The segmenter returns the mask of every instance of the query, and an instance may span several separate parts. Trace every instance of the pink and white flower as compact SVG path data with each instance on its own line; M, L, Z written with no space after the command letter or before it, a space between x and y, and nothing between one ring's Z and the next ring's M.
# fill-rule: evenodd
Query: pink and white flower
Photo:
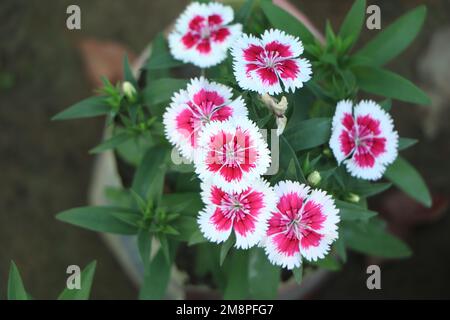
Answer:
M209 81L202 77L193 79L188 85L186 90L181 90L173 96L170 106L165 113L163 117L163 121L166 135L169 141L177 147L185 158L192 160L196 148L197 148L199 135L204 126L211 121L224 121L236 117L247 117L247 109L242 98L232 99L232 92L230 88L224 85Z
M277 198L276 208L268 222L267 237L265 240L265 250L270 261L274 264L290 269L300 266L303 258L309 261L313 261L324 258L328 252L332 243L338 238L337 223L339 222L338 209L336 209L333 198L323 191L316 189L312 190L306 185L290 181L281 181L274 188Z
M237 248L247 249L258 244L265 235L267 227L267 221L271 213L275 207L275 196L273 190L266 181L258 178L252 182L251 186L239 192L225 192L219 187L210 183L202 183L202 198L207 207L200 214L198 220L201 231L206 238L213 242L220 243L226 241L234 230L236 239L235 246Z
M277 94L282 92L291 90L293 92L311 78L311 66L308 60L299 57L303 52L303 46L300 40L279 30L270 29L272 30L266 30L260 39L253 36L244 34L236 42L232 49L232 53L234 61L234 73L239 85L244 89L255 91L261 94Z
M219 3L204 3L192 2L176 21L174 31L168 36L170 50L173 56L177 59L187 63L192 63L197 66L203 68L211 67L220 63L226 58L228 49L241 33L242 28L242 24L234 24L230 25L234 18L234 13L231 7L223 5Z
M337 103L336 112L333 118L332 129L332 135L330 141L330 146L338 163L343 162L346 166L348 172L355 177L368 180L376 180L382 177L388 165L394 162L398 154L398 133L394 130L393 121L390 115L374 102L366 100L362 101L354 107L352 102L348 100L344 100Z
M239 192L244 190L258 177L264 174L268 168L271 162L270 153L268 146L257 126L250 120L246 118L236 118L229 121L220 122L216 121L211 122L205 126L199 139L199 148L196 156L194 160L196 171L202 181L206 181L216 185L226 192Z

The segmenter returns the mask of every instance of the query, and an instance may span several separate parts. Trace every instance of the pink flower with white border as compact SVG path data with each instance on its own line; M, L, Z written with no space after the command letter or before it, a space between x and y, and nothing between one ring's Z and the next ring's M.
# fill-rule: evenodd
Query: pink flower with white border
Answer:
M398 133L394 130L393 121L390 115L374 102L367 100L362 101L354 107L350 100L344 100L337 103L336 112L333 118L330 146L338 163L343 162L346 166L348 172L355 177L368 180L376 180L382 178L387 166L394 162L398 154Z
M300 40L279 30L270 29L272 30L266 30L260 39L250 35L243 34L236 42L233 46L232 51L234 63L234 73L238 83L242 89L255 91L261 94L278 94L284 91L289 92L290 89L293 92L311 78L311 66L308 60L299 57L303 52L303 46Z
M187 63L191 63L199 67L204 68L210 67L219 64L226 58L228 49L241 33L242 28L242 24L234 24L230 25L234 18L234 13L231 7L223 5L219 3L204 3L192 2L176 21L174 31L168 36L170 50L173 56L177 59Z
M246 118L235 118L229 121L217 122L218 121L211 122L205 126L199 139L199 148L194 161L196 172L202 181L206 181L216 185L226 192L239 192L244 190L258 177L264 174L267 170L271 162L270 153L268 146L257 126L250 120Z
M186 90L181 90L173 96L170 106L166 111L163 117L163 121L166 135L169 141L177 147L185 158L192 160L194 156L194 152L197 147L199 135L204 126L211 121L225 121L235 117L247 117L247 110L241 96L232 101L232 92L230 88L224 85L209 81L202 77L193 79L188 85Z
M226 241L234 230L236 239L235 246L237 248L247 249L258 244L265 235L267 227L267 221L275 207L275 195L273 190L265 180L258 178L252 182L251 186L239 192L225 192L218 186L208 183L202 183L202 198L207 207L200 214L198 220L201 231L206 238L213 242L220 243Z
M316 189L312 190L306 185L290 181L281 181L274 188L277 198L276 208L268 222L267 237L264 242L266 252L270 261L274 264L284 267L288 269L292 269L300 266L303 258L309 261L313 261L324 258L329 251L331 244L338 238L337 225L340 219L338 215L339 211L335 206L334 200L323 191Z

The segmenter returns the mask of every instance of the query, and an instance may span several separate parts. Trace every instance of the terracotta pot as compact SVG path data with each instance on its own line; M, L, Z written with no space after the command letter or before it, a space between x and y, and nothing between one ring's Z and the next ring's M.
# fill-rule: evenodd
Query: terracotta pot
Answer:
M122 181L118 171L116 158L112 151L107 151L97 156L94 163L93 172L90 186L88 199L90 205L99 206L109 204L104 192L106 187L122 187ZM135 236L126 236L107 234L102 233L101 235L110 249L116 257L126 273L138 288L141 284L143 276L143 266L140 260ZM220 299L220 294L216 291L204 285L190 285L187 281L189 275L173 266L173 268L166 295L167 299ZM297 285L293 279L280 285L278 296L279 299L299 299L308 297L326 278L330 274L326 271L322 270L318 270L305 276L301 286ZM285 0L273 0L276 4L291 12L296 18L303 22L321 42L323 37L302 12L295 8L292 4ZM138 78L139 71L144 64L151 51L151 47L147 47L138 58L133 67L133 71ZM111 130L106 128L104 132L104 140L111 136ZM243 0L227 0L222 2L237 4ZM155 252L158 248L157 244L153 249Z

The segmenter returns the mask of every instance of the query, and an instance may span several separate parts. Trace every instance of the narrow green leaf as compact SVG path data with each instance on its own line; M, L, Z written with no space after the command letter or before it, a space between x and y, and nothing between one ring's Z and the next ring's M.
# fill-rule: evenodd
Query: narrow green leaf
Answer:
M129 140L133 138L133 135L130 134L126 132L122 132L104 141L100 144L94 148L89 151L89 153L94 154L103 152L115 148Z
M248 298L249 288L249 276L248 267L249 263L248 258L248 251L244 250L235 250L232 255L230 261L230 266L227 270L227 279L226 286L224 292L224 299L227 300L233 299L240 300Z
M356 194L359 196L364 197L370 197L377 194L381 193L390 188L393 185L390 183L370 183L370 182L358 179L352 179L348 184L348 188L349 192Z
M185 193L169 193L162 196L160 207L166 208L168 212L175 213L179 213L185 215L193 216L197 216L200 211L203 207L203 203L198 192L187 192Z
M363 90L367 92L403 101L424 105L429 105L431 102L427 94L408 80L396 74L386 70L375 67L365 66L357 66L352 69L356 77L358 86Z
M169 102L174 92L176 92L186 87L188 82L187 80L179 79L167 78L163 78L165 79L160 79L153 81L151 85L145 89L143 93L145 100L150 106Z
M197 233L198 229L198 226L197 219L193 217L183 216L181 216L175 220L173 224L173 227L177 230L179 234L175 236L175 238L181 241L185 241L187 242L191 241L193 236Z
M29 300L29 298L24 286L20 273L14 261L11 261L8 282L8 290L7 297L8 295L8 300Z
M81 274L81 284L80 289L71 289L67 288L62 292L58 298L58 300L88 300L90 295L91 289L96 268L96 261L92 261L89 265L85 267Z
M341 269L341 265L337 259L331 254L329 254L323 258L316 261L310 261L309 264L314 265L325 270L336 271Z
M245 1L240 8L236 15L236 21L244 25L245 26L251 14L253 7L255 3L255 0L245 0Z
M297 151L313 148L323 144L328 143L330 135L331 129L331 119L327 118L315 118L299 122L294 126L292 126L287 130L283 134L289 142L293 149Z
M188 246L190 246L202 243L207 241L207 240L203 235L200 230L198 230L194 232L188 241Z
M230 250L233 246L235 243L235 237L233 232L228 239L222 244L220 251L220 259L219 263L221 267L222 266Z
M423 179L414 167L407 161L403 157L398 157L396 161L391 165L387 169L385 173L385 177L390 180L393 184L403 191L408 195L422 204L427 207L431 207L432 203L431 196L427 187Z
M354 204L353 204L339 200L336 200L336 206L339 210L339 215L342 221L362 220L366 221L371 218L377 215L377 212L371 211Z
M163 149L160 147L153 147L148 149L135 173L132 184L132 189L144 199L154 201L155 206L161 199L163 189L165 173L166 173L166 167L165 163L167 155L167 150Z
M398 143L398 147L399 151L401 151L409 148L410 147L414 146L419 141L416 139L400 137Z
M55 115L51 120L63 120L83 118L93 117L107 114L110 112L111 108L106 104L104 96L95 96L83 100L73 105L61 112Z
M131 67L129 63L128 57L126 54L123 59L123 66L124 80L130 82L137 90L137 82L133 74Z
M144 271L144 278L142 286L139 295L139 299L145 300L149 300L160 299L164 297L170 277L172 266L173 260L175 255L176 249L175 245L170 244L171 248L170 249L170 263L165 257L165 255L162 249L158 250L157 254L155 256L148 265Z
M371 60L372 64L380 66L386 63L398 55L406 49L415 38L420 30L424 22L426 14L426 6L419 6L396 20L395 22L388 26L362 48L357 53L358 56L363 56Z
M301 182L306 182L306 178L302 170L298 159L294 149L286 138L282 135L280 137L281 142L283 143L280 150L281 150L281 154L286 154L284 147L289 154L290 152L291 160L295 166L296 172L295 177ZM280 161L286 161L283 159L287 159L287 157L283 157ZM287 169L289 170L289 166L291 162L290 162Z
M379 104L385 111L389 112L391 110L392 106L392 100L388 98L389 99L386 99L379 103Z
M260 5L264 13L270 22L273 27L284 31L292 35L296 36L300 38L304 44L309 44L314 42L314 37L307 27L289 13L284 10L278 6L268 1L262 1Z
M379 257L394 258L399 258L411 256L411 251L405 243L387 232L383 229L381 224L368 222L370 223L342 223L340 230L342 238L343 236L345 242L348 247L356 251Z
M347 253L344 240L343 241L343 237L340 237L336 240L335 244L336 252L341 259L344 264L347 260Z
M292 272L295 280L298 285L300 285L302 283L303 279L303 264L301 264L300 267L296 268L293 269Z
M280 268L270 263L263 249L261 248L254 248L250 250L249 267L249 289L250 297L254 299L275 299L277 296L281 272Z
M104 206L90 206L86 207L80 207L67 210L60 213L56 216L58 220L87 229L94 231L121 234L136 234L138 230L137 227L123 221L122 219L118 218L118 215L126 215L131 219L135 220L137 222L141 218L139 213L130 209Z
M148 265L149 259L151 251L152 245L152 237L148 230L142 229L140 229L138 235L137 240L139 253L143 263L145 269Z
M356 0L347 14L342 24L338 34L342 39L351 38L351 43L354 43L358 39L366 18L365 16L366 2L365 0Z
M179 66L183 64L183 62L174 59L169 50L168 46L167 41L163 33L159 33L152 42L151 54L147 62L146 67L147 70L152 70L167 69Z

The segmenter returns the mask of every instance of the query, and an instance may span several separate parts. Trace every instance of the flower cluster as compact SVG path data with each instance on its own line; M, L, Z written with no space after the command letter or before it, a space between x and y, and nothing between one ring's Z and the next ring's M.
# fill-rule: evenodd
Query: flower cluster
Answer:
M233 98L232 90L224 85L209 81L203 77L191 80L187 88L175 93L164 115L165 132L168 139L186 158L193 161L196 172L201 181L202 197L205 207L199 214L198 221L201 232L209 240L216 243L225 242L234 231L236 249L247 249L256 245L263 245L271 263L291 269L300 266L302 259L315 260L325 257L331 244L337 237L338 212L331 197L321 190L312 190L306 185L284 180L273 188L263 177L271 162L270 150L258 127L249 119L244 100L240 97ZM227 50L231 48L234 64L234 74L239 85L242 89L255 91L264 95L299 89L311 76L311 67L308 61L300 57L304 49L300 40L281 31L272 29L264 32L260 39L240 33L241 25L229 25L233 19L232 8L214 3L204 4L192 3L177 21L175 29L169 36L170 49L174 57L201 67L208 67L219 63L225 59Z

